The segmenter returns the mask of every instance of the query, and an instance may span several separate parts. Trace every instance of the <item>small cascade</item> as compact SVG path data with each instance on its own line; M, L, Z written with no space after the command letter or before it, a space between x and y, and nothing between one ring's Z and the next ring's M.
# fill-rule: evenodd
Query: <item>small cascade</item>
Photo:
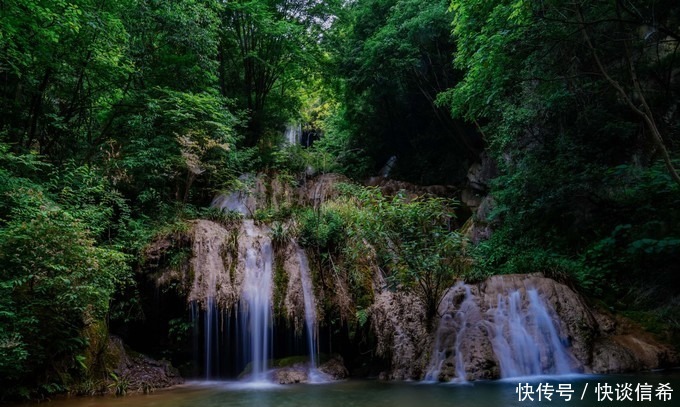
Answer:
M423 380L429 382L434 382L439 380L439 378L442 366L446 359L446 350L442 345L442 337L450 327L452 319L448 314L441 317L435 337L435 343L427 372Z
M397 157L393 155L388 160L384 166L383 166L379 172L379 176L385 178L389 178L391 173L397 162Z
M289 145L297 145L301 143L302 133L302 125L299 123L288 123L284 132L284 142Z
M245 255L245 273L242 288L239 309L242 332L242 338L243 354L250 357L252 381L264 381L267 368L268 361L271 356L273 319L272 321L273 258L271 241L260 229L256 227L253 220L244 220L243 227L246 237L256 240L261 244L247 247Z
M454 345L455 353L455 366L456 376L454 380L463 382L467 381L463 355L463 351L461 346L472 323L472 318L479 314L479 309L475 300L475 298L471 293L470 286L466 284L462 284L465 291L465 298L454 318L454 323L458 328Z
M504 378L537 375L556 375L573 373L579 370L580 363L571 355L569 341L560 337L560 317L542 300L541 293L551 291L546 279L535 279L541 284L540 288L519 276L495 276L482 285L470 285L459 282L445 293L438 312L441 316L434 340L427 372L423 380L462 382L469 380L500 377Z
M297 254L300 265L300 274L303 292L305 316L305 322L310 359L310 366L309 373L310 381L322 381L322 378L317 369L318 365L318 331L316 309L316 303L313 291L313 285L310 273L307 257L302 249L298 247Z
M237 212L245 216L251 215L251 211L248 207L246 203L247 196L245 192L241 191L237 191L231 193L227 195L220 195L213 200L210 207L218 208L226 212L231 211Z
M447 361L447 354L452 347L455 367L455 377L450 381L461 382L467 381L465 366L463 344L471 328L475 327L480 317L480 312L476 298L471 292L470 286L459 281L446 295L442 301L445 305L451 303L456 297L463 296L462 301L453 315L444 312L440 321L435 338L435 344L427 373L425 377L425 381L439 381L442 365ZM453 332L453 339L449 334Z
M263 188L257 177L251 174L246 173L239 177L239 181L242 185L242 189L231 192L227 194L221 194L215 197L211 203L211 208L216 208L226 212L236 212L241 214L245 218L251 218L257 208L257 200L255 196L261 191L257 188Z
M555 375L572 373L571 362L571 357L559 335L549 311L535 289L527 289L526 294L527 307L522 308L522 296L519 290L513 291L505 298L499 294L497 309L488 311L494 316L489 331L494 352L500 364L501 378L547 374Z

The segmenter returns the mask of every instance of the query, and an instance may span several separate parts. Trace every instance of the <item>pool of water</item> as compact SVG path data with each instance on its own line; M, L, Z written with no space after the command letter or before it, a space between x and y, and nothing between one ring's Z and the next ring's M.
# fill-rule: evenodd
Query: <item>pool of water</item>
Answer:
M242 406L273 407L303 407L307 406L342 407L436 407L440 406L477 407L555 405L570 406L680 406L680 370L629 375L581 375L521 378L458 384L403 382L385 382L366 380L352 380L325 384L303 385L261 385L236 382L191 382L173 389L163 390L147 395L133 395L125 397L106 397L76 398L53 401L48 405L55 407L234 407ZM558 392L561 385L563 390L572 390L571 399L567 401L568 391ZM623 400L624 394L628 394L633 401ZM523 388L518 391L518 384ZM545 399L550 393L550 400Z

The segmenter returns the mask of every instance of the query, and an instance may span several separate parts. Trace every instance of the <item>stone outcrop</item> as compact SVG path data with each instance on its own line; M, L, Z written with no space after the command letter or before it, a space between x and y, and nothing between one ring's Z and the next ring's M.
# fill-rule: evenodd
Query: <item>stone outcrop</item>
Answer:
M229 307L236 302L238 298L240 274L235 276L234 271L240 269L233 264L235 260L230 255L228 248L230 233L227 229L218 223L206 220L199 220L193 224L193 256L191 260L191 269L194 277L188 300L198 302L204 306L208 298L212 298L218 303Z
M374 305L369 309L372 329L377 339L377 354L384 357L390 361L391 368L388 372L384 372L379 376L383 379L396 380L416 380L422 377L427 364L431 340L431 335L428 334L424 305L412 294L385 290L376 296Z
M111 335L109 339L105 357L106 362L110 367L116 378L109 386L113 391L118 384L115 382L124 383L126 392L148 392L159 388L163 388L183 383L178 371L169 362L164 360L160 361L152 359L144 355L130 351L125 347L121 339Z
M304 276L301 270L303 266L301 263L306 260L300 257L305 255L300 253L301 250L297 244L291 242L282 249L278 255L284 257L283 267L288 279L286 287L284 300L283 304L289 321L291 320L296 333L300 334L303 329L305 321L305 304L303 282L304 277L310 278L310 275ZM313 305L315 314L317 305L315 302ZM314 285L311 281L306 284Z
M676 366L680 363L680 359L675 351L668 345L658 342L653 336L631 321L621 316L614 316L602 310L593 312L598 323L600 334L595 339L592 345L592 362L591 369L593 373L612 373L654 369L663 367Z
M298 199L300 204L304 206L309 206L314 208L318 208L325 201L332 199L338 195L337 184L342 183L350 183L351 181L346 177L340 174L330 173L326 173L305 181L298 191Z
M258 209L265 209L270 208L274 210L279 210L286 205L290 205L296 198L292 183L283 181L280 177L276 176L271 177L264 173L256 174L245 174L239 177L239 185L237 189L228 193L220 194L212 201L211 206L215 208L220 208L226 212L230 211L239 213L246 218L253 218Z
M309 383L309 372L307 366L302 364L298 365L277 369L272 373L274 382L280 384L284 384Z
M336 355L319 366L318 370L325 375L333 380L340 380L345 379L350 376L348 370L345 366L342 356Z
M345 379L349 376L347 368L344 365L342 357L336 355L321 365L316 369L310 369L310 364L307 362L300 362L287 366L276 368L271 372L273 382L281 384L288 384L335 381Z
M470 218L468 227L466 229L467 235L473 243L477 243L490 237L493 229L489 216L494 206L494 201L491 195L488 194L490 181L498 176L498 169L494 160L484 151L477 161L470 166L467 176L467 184L461 192L461 201L469 209L473 216Z

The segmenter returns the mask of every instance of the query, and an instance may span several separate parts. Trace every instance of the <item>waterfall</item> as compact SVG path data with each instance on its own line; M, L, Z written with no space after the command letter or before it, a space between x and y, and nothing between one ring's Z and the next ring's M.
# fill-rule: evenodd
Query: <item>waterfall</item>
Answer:
M448 380L462 383L470 378L492 378L499 373L502 378L535 375L555 375L572 373L578 369L578 363L568 351L568 341L560 337L559 322L555 313L541 298L539 289L513 276L495 277L482 286L469 285L459 282L445 293L438 311L441 316L435 336L427 372L423 379L429 381Z
M286 128L284 134L284 142L290 145L295 145L300 144L301 140L302 132L302 126L299 122L295 124L291 123L286 125Z
M272 290L273 286L272 259L272 249L271 242L265 234L260 233L254 224L254 220L244 220L243 225L246 236L255 239L260 242L259 247L254 245L246 248L245 259L245 271L240 302L240 315L243 339L244 354L250 357L252 372L251 381L265 381L268 360L271 356L272 338Z
M220 341L218 327L219 314L218 295L222 295L226 289L228 277L221 254L227 232L223 227L208 221L198 221L194 228L193 250L194 256L191 261L194 278L193 284L189 298L191 305L191 318L196 330L202 320L203 326L203 345L205 376L206 381L213 378L215 373L219 373L219 366L213 363L220 358L219 346ZM222 292L218 293L218 286L223 286ZM193 346L198 350L198 342ZM193 336L197 338L197 330Z
M271 360L283 349L282 343L274 343L273 293L274 287L274 255L269 228L257 224L250 217L257 206L258 191L265 188L258 180L247 174L238 178L245 186L243 190L217 196L210 206L225 211L240 212L243 216L238 235L218 223L205 220L197 221L195 225L193 255L191 262L194 280L189 299L191 306L191 317L194 324L194 350L196 366L202 366L205 379L231 376L246 369L250 380L257 382L266 380L273 373L267 371ZM284 271L289 277L289 290L286 297L286 306L291 316L296 318L296 334L300 333L304 321L310 363L308 374L309 380L313 382L325 381L325 375L318 370L318 330L316 306L312 280L306 254L292 241L281 253L286 253L286 259L283 263Z
M318 350L317 342L318 338L318 330L316 312L316 304L313 291L313 286L307 258L303 250L298 247L297 254L300 265L300 275L303 293L305 320L310 359L309 377L312 382L324 380L317 370L318 362L317 360Z
M438 328L435 337L435 343L427 372L424 378L425 381L430 382L438 381L442 366L446 359L446 349L442 345L442 340L441 338L448 329L451 323L452 319L450 315L443 315L440 320Z
M559 336L549 310L539 296L536 289L528 289L526 293L527 308L523 309L521 292L517 290L513 291L505 298L499 294L497 308L492 310L493 320L489 330L493 349L500 365L500 372L502 378L546 374L566 374L572 372L570 357L565 345Z
M455 376L451 381L465 382L467 378L465 368L463 344L471 327L475 326L480 317L480 312L476 301L476 297L472 295L470 286L459 281L455 286L448 291L442 302L445 306L461 295L463 296L462 301L453 315L449 313L443 313L435 337L435 344L429 366L428 371L425 376L425 381L439 381L442 365L446 362L449 349L453 348L453 353L455 369ZM448 338L450 332L454 332L453 343L449 343L451 338Z
M479 309L475 301L475 297L471 293L470 286L464 283L465 298L454 318L454 323L458 328L454 345L455 353L455 367L456 377L454 380L465 382L467 379L464 363L462 345L463 340L466 336L468 330L471 324L471 319L479 313Z

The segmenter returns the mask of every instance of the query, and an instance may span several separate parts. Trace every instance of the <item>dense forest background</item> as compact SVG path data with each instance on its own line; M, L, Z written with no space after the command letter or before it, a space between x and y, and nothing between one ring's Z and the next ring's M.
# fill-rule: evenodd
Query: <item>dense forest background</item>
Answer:
M145 247L156 237L184 228L187 220L217 216L208 207L215 194L239 186L239 174L254 172L290 174L293 180L310 165L317 173L340 172L360 182L375 174L393 156L398 157L391 177L423 185L445 184L461 190L468 186L467 170L483 156L497 167L496 177L476 192L488 198L490 211L472 220L488 224L494 232L465 251L473 266L455 277L479 280L489 274L540 271L578 287L593 299L636 318L653 331L678 343L680 236L680 105L680 8L674 0L563 1L493 0L358 0L349 2L313 0L116 0L4 0L0 8L0 387L24 396L60 392L86 373L83 349L88 345L85 330L100 321L138 320L135 272L141 265ZM286 123L302 123L304 130L324 135L310 148L281 147ZM327 242L307 241L307 246L323 247ZM405 265L417 273L423 265ZM437 239L426 232L419 239Z

